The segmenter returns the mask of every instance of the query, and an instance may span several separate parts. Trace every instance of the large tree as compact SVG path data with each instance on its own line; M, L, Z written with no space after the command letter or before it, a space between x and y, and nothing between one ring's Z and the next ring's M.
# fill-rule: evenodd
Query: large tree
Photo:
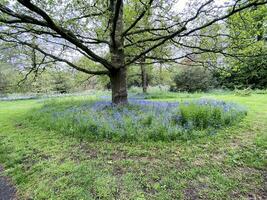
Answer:
M84 1L78 0L57 0L53 1L49 0L10 0L12 1L0 0L0 39L5 42L18 44L30 48L34 49L40 58L33 67L39 66L43 63L51 61L62 62L73 68L88 74L101 75L109 75L112 89L112 102L116 104L127 103L127 68L141 59L150 59L151 62L167 62L176 61L183 58L189 58L193 54L200 54L207 51L213 51L224 54L224 49L205 49L201 48L197 45L190 45L187 41L199 40L201 36L201 30L220 22L237 13L253 6L260 6L266 4L267 0L233 0L227 4L221 5L212 0L203 0L187 1L191 4L184 11L179 11L179 1L167 0L105 0L107 1L93 0ZM88 59L100 64L104 70L93 70L89 66L85 68L77 65L73 61L80 56L84 56ZM152 52L169 42L173 42L174 46L172 55L156 57ZM152 15L148 19L147 14L151 14L150 9L152 9ZM146 26L148 20L151 26ZM129 52L129 48L134 50Z

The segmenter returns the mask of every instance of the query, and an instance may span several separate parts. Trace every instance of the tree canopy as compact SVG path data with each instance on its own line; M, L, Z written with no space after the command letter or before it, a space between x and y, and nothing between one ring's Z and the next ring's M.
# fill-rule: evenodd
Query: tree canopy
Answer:
M0 40L18 49L25 48L31 49L36 58L32 58L32 71L38 71L49 62L60 62L84 73L96 75L109 75L111 83L113 103L127 103L127 87L126 80L128 67L137 62L142 58L149 59L151 63L166 62L179 62L185 58L195 62L196 55L200 55L208 52L228 56L234 56L235 52L227 52L228 44L214 43L212 47L201 47L201 39L206 38L231 37L231 35L222 31L214 33L205 30L214 25L223 23L226 19L252 7L265 5L267 0L238 0L230 1L222 5L213 0L198 0L190 1L185 9L179 10L179 1L147 0L111 0L107 1L91 0L87 1L73 0L56 1L46 0L42 1L32 0L14 0L10 1L0 0ZM75 62L76 58L82 56L101 65L101 69L79 66L79 62ZM171 43L171 47L166 55L157 53L164 45L168 49Z

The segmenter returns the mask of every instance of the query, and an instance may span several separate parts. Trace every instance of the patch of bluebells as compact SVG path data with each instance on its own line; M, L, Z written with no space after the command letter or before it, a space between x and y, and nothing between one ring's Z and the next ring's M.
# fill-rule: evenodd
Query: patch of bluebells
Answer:
M242 112L246 112L246 108L245 107L231 102L227 102L218 100L208 99L207 99L202 98L198 100L195 102L199 105L207 105L215 107L222 108L224 112L229 112L235 110L233 111Z
M43 109L39 110L40 118L47 116L46 121L49 128L58 130L76 135L80 135L83 137L102 139L111 139L123 141L128 140L173 140L192 137L192 133L199 134L203 132L203 127L210 130L207 132L214 134L216 129L228 124L224 120L228 120L229 124L242 118L246 110L242 107L236 104L216 100L202 99L192 102L185 102L181 103L175 102L163 102L149 101L137 99L129 99L129 105L117 106L113 105L110 101L103 100L95 102L88 102L80 104L67 106L63 109L54 109L56 105L45 105ZM220 112L219 114L220 118L213 120L216 112ZM191 107L192 103L194 106L193 111ZM208 123L204 126L201 124ZM217 109L215 113L212 112Z

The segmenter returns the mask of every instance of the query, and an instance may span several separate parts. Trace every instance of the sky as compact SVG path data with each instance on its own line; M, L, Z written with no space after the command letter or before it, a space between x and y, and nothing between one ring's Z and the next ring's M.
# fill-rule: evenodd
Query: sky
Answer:
M193 0L178 0L178 2L175 7L175 9L180 11L183 10L184 6L185 8L186 3L190 2L191 1ZM221 4L226 3L224 2L228 2L231 0L214 0L216 4L220 5Z

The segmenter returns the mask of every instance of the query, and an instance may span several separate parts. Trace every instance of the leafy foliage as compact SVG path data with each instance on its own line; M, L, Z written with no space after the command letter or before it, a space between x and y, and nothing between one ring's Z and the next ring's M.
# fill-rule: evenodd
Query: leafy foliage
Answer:
M212 87L214 83L212 78L212 74L208 71L201 67L193 67L189 66L183 68L180 73L179 73L175 76L174 81L175 85L172 86L171 91L186 91L191 92L202 91L206 91L212 88Z
M255 7L248 10L235 15L228 19L227 24L230 32L231 38L229 41L231 47L228 52L231 54L235 53L239 55L238 59L228 58L228 66L226 71L221 71L216 75L222 85L232 89L236 87L240 89L249 87L253 89L257 88L262 89L267 88L267 53L267 28L266 24L267 16L267 6L265 5L261 7Z

